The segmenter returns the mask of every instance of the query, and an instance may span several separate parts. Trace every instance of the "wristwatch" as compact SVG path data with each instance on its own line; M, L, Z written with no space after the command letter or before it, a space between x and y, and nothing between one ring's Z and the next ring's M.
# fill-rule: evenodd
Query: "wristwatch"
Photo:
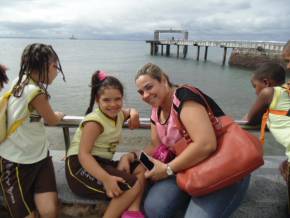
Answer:
M166 171L167 175L170 176L174 175L174 173L170 166L168 165L170 164L165 165L167 166Z

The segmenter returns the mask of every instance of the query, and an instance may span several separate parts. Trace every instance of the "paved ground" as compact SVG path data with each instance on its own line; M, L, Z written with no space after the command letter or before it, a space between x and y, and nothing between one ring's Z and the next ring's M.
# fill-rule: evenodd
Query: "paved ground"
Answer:
M286 217L287 199L287 192L286 185L282 178L279 174L277 169L279 164L284 158L280 156L265 156L265 165L259 169L255 171L252 175L250 187L244 200L242 205L240 207L231 218L274 218L282 218ZM69 203L69 208L66 204L62 211L67 213L71 212L75 217L82 217L81 213L77 214L73 212L69 211L71 203L80 203L90 205L86 211L86 215L85 218L93 218L100 217L100 215L97 211L104 207L104 203L100 204L96 207L96 201L92 201L80 198L71 193L66 183L64 172L64 165L61 159L64 155L63 152L53 152L56 173L59 193L61 199L63 203ZM0 209L0 217L3 218L9 217L5 213L3 209ZM69 216L62 214L60 218L69 218ZM176 217L180 218L183 216L178 216Z

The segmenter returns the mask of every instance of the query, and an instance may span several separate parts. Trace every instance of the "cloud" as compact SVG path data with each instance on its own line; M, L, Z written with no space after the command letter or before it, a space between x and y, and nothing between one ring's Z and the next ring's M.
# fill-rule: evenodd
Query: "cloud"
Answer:
M5 0L1 2L0 15L0 36L26 36L57 37L68 37L73 34L80 38L121 38L126 37L138 39L144 39L144 37L152 36L155 29L165 29L172 28L189 30L189 38L204 38L221 39L229 37L235 37L235 39L252 38L258 40L262 38L273 38L273 40L287 40L290 35L290 5L287 0L254 0L250 1L240 0L204 0L197 3L193 0L185 0L181 1L173 0L145 0L141 1L129 0L116 1L110 0L102 1L88 0L84 1L72 0L64 0L60 1L54 0L19 0L15 1Z

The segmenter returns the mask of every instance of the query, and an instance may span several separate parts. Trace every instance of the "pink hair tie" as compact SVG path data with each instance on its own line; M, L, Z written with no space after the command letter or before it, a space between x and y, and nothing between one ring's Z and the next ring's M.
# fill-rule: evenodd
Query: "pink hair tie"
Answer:
M106 79L107 77L107 75L105 71L100 70L98 74L98 77L100 81L102 81Z

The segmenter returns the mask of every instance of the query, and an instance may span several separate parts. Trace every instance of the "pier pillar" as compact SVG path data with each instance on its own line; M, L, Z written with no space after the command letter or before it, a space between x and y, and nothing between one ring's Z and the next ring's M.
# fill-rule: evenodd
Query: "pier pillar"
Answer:
M154 55L157 55L158 51L158 43L154 43L154 44L153 48L154 46L153 51Z
M153 42L151 42L150 45L150 54L153 55Z
M166 56L170 56L170 45L166 45Z
M207 60L208 46L205 46L204 60L206 61Z
M200 46L197 46L197 56L196 60L199 61L200 50Z
M188 49L188 45L184 45L183 48L183 58L186 58Z
M226 60L227 48L228 47L224 47L224 50L223 61L222 65L225 65Z
M177 45L177 58L179 58L179 51L180 47L181 46Z
M161 46L161 54L163 57L163 43Z

